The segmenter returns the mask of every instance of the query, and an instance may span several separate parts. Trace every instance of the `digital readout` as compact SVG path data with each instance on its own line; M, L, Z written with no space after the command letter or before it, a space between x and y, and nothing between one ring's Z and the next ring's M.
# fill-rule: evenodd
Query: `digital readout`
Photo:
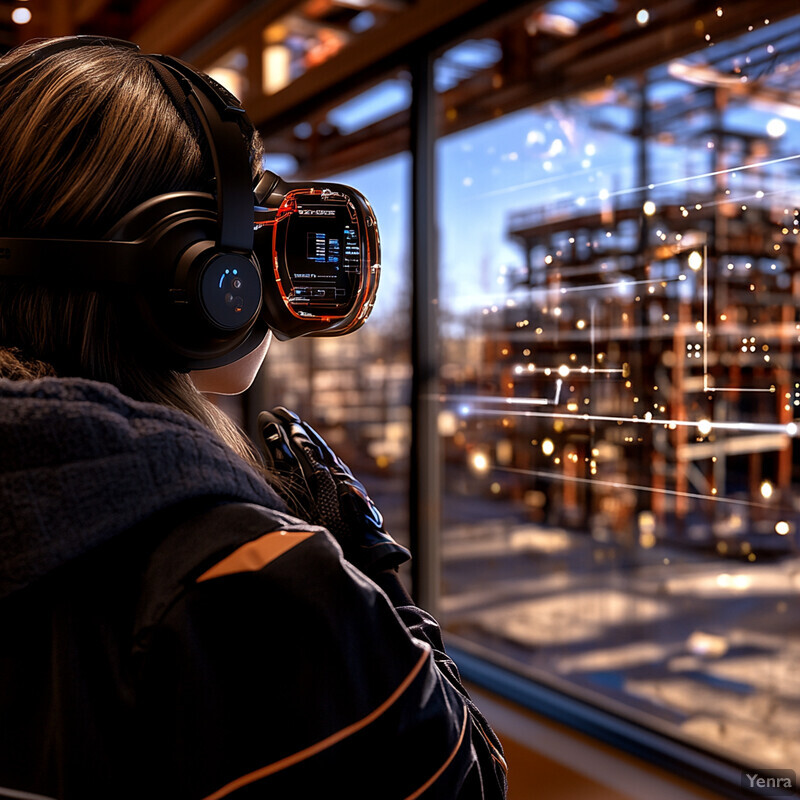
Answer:
M324 232L307 232L307 256L308 260L319 263L339 264L341 247L339 239L328 235Z

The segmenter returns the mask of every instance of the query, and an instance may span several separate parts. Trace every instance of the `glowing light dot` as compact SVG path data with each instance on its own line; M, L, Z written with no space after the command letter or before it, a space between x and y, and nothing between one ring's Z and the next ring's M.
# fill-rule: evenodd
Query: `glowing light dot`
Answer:
M786 521L780 521L775 524L775 532L780 535L783 536L787 535L790 531L790 524Z
M702 435L706 435L710 433L712 429L712 423L707 419L702 419L697 423L698 430Z
M768 480L763 480L760 486L760 493L764 499L769 499L772 497L774 490L773 484Z
M13 22L19 25L27 24L31 20L32 16L31 12L28 8L18 7L13 10L11 17Z
M646 9L640 9L636 15L636 22L641 26L645 26L648 24L650 17L649 11Z
M549 456L553 454L555 446L552 440L547 438L542 441L541 447L543 452L545 456Z
M645 215L650 216L654 215L656 211L656 205L653 201L649 200L643 204L643 211Z
M703 258L700 252L695 250L691 252L688 258L688 264L691 269L695 271L699 270L703 264Z
M569 366L565 365L561 365L558 369L558 374L562 377L566 377L570 374L570 370Z
M482 472L486 472L489 467L489 463L488 459L485 454L481 453L475 453L472 458L472 465L477 471Z
M767 122L766 129L769 136L773 138L778 138L784 135L787 129L786 123L781 119L776 117L771 119Z

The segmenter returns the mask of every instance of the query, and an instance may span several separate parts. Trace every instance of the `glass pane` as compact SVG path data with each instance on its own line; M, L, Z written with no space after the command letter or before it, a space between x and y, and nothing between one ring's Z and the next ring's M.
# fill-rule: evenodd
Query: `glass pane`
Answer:
M551 3L512 34L495 37L505 48L504 71L482 79L501 90L491 111L476 90L471 107L464 99L477 78L443 84L441 117L456 131L438 140L442 353L440 429L444 454L443 613L449 630L515 662L525 674L572 687L709 749L725 751L744 761L785 768L800 763L800 603L798 421L800 414L800 324L796 296L800 283L800 117L795 100L800 83L800 17L774 21L754 17L723 36L695 24L694 52L677 52L642 72L618 68L622 48L644 51L649 19L599 56L580 40L596 33L591 20L576 18L570 33L554 16L600 3ZM596 60L582 72L606 77L597 85L554 71L549 97L532 80L527 91L539 93L529 105L512 79L526 68L514 58L557 60L570 35L576 76L583 58ZM542 40L544 25L561 26L561 44ZM469 115L489 121L458 131L458 120Z
M381 237L382 269L375 306L369 319L360 330L342 337L296 339L286 342L274 341L259 379L259 402L266 406L285 405L311 423L362 481L386 518L387 529L399 540L408 543L408 468L410 424L409 398L411 370L410 361L409 205L406 201L409 183L409 157L404 153L345 173L316 179L345 183L358 189L369 199L377 217Z

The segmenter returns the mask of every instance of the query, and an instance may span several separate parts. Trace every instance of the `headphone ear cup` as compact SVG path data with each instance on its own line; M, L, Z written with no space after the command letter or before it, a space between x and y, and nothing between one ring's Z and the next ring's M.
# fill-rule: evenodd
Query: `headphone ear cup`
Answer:
M227 334L249 329L261 308L262 284L260 271L251 260L242 255L231 253L216 253L205 261L198 271L195 285L199 307L211 327L223 334Z
M173 279L168 289L169 304L160 304L157 321L171 349L183 363L191 363L193 368L199 368L206 360L217 361L223 356L237 349L254 326L260 312L262 303L262 280L257 261L242 254L220 251L212 240L194 241L178 258L177 267L172 270Z
M141 277L137 282L138 305L156 356L171 366L180 369L194 369L223 361L226 354L238 351L256 323L262 302L262 284L261 271L255 256L220 250L215 241L217 230L216 202L210 194L183 191L153 198L135 209L116 225L109 238L125 241L137 241L142 247Z

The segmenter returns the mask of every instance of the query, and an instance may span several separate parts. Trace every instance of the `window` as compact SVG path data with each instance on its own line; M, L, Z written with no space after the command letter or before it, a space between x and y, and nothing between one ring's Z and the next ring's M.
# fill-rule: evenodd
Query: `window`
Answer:
M591 44L603 31L596 14L568 16L600 3L550 3L511 32L483 33L476 53L495 54L479 69L452 70L465 48L444 55L438 74L443 134L437 147L440 233L441 437L443 465L443 617L449 631L536 679L580 690L705 749L780 768L800 763L798 525L800 385L800 247L800 119L796 103L800 18L732 20L723 7L668 24L687 33L674 53L654 36L659 12L620 22L617 39L605 38L601 54Z

